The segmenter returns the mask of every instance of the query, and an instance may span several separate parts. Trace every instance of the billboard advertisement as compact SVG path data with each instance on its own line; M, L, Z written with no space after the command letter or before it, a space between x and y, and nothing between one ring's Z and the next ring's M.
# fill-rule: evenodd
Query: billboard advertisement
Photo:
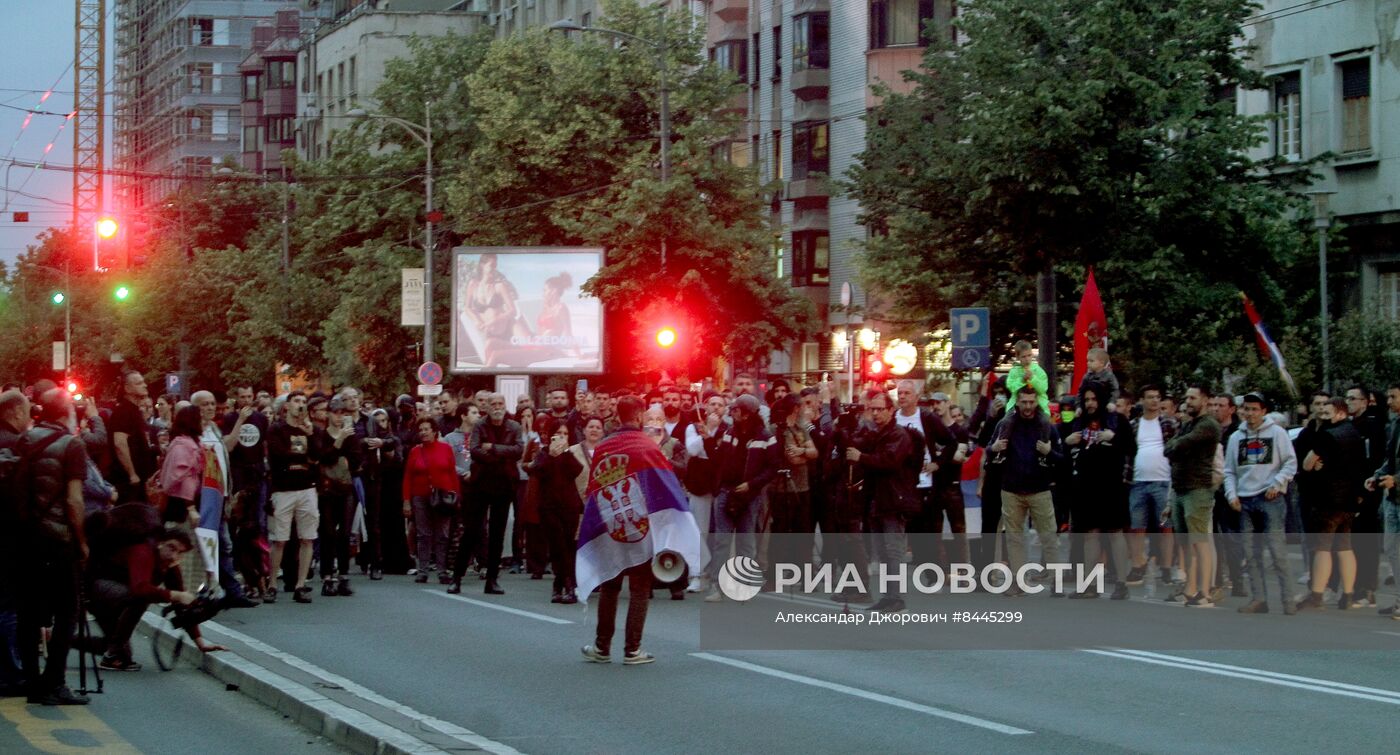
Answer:
M454 249L451 363L449 369L453 373L572 374L594 374L603 372L602 353L603 318L600 300L583 295L579 287L601 268L604 256L602 248L538 247L459 247Z

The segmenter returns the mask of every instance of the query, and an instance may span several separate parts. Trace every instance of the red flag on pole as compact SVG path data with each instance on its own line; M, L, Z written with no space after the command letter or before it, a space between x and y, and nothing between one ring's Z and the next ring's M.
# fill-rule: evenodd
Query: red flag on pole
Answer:
M1088 351L1092 348L1108 348L1108 328L1106 316L1092 269L1090 267L1075 323L1074 334L1075 357L1071 391L1077 393L1081 382L1087 370Z

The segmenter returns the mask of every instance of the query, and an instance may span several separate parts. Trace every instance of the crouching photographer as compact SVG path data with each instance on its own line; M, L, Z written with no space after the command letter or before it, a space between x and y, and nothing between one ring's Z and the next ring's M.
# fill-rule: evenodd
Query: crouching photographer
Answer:
M103 637L93 639L89 652L104 652L98 668L114 671L139 671L141 666L133 660L130 640L144 613L152 604L169 603L173 611L172 624L183 629L202 652L212 652L226 649L201 637L197 621L181 620L183 615L196 613L201 597L184 589L179 563L184 555L194 549L195 544L187 529L160 529L154 537L122 545L92 563L91 584L88 594L88 608L102 629ZM196 618L200 621L213 615L208 611ZM217 601L205 600L217 607Z

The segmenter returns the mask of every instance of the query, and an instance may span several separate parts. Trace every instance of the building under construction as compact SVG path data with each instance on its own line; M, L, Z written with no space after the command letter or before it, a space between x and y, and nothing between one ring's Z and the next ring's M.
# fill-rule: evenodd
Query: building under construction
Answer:
M114 138L115 204L126 212L137 213L173 192L183 179L206 176L226 158L237 161L241 150L241 97L239 65L250 53L254 26L271 24L278 10L299 10L296 3L255 0L108 0L115 3ZM313 24L316 10L299 14L300 24Z

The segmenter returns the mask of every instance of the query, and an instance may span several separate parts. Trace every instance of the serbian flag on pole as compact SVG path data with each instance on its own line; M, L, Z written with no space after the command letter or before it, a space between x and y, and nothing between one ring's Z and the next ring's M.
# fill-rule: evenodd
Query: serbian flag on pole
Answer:
M1077 394L1081 382L1087 370L1088 351L1093 348L1108 348L1108 328L1106 316L1092 269L1090 267L1075 323L1074 338L1075 358L1071 388L1071 392Z
M215 450L209 445L203 445L204 463L201 486L199 493L199 526L195 529L196 539L205 562L206 570L215 580L211 587L217 586L219 567L218 542L223 510L225 485L223 472Z
M1263 356L1271 361L1278 370L1282 379L1294 397L1299 395L1294 381L1286 367L1285 361L1280 349L1270 336L1259 314L1250 299L1245 293L1241 292L1240 296L1243 302L1246 314L1250 321L1255 332L1257 343Z
M605 440L596 448L591 464L586 500L578 534L576 577L578 593L585 602L595 587L631 567L651 561L655 554L668 550L679 553L694 574L700 572L701 534L675 472L656 444L639 430L623 429Z

